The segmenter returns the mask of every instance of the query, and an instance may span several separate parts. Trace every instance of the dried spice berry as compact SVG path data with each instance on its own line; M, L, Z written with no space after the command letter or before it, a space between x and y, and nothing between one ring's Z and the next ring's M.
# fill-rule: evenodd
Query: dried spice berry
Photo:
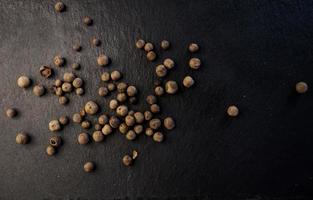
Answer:
M162 142L164 140L164 136L161 132L157 132L153 134L153 140L156 142Z
M136 97L130 97L129 99L129 103L133 105L137 104L138 100Z
M146 102L151 105L157 103L157 97L153 95L148 95L146 98Z
M96 103L92 101L88 101L85 105L85 107L84 107L87 114L92 115L96 114L98 112L99 108L99 107Z
M80 96L84 94L84 89L82 88L76 88L75 91L76 94Z
M160 77L165 77L167 74L167 68L165 66L161 64L162 65L158 65L155 70L157 76Z
M93 21L89 16L85 16L83 19L83 23L88 26L91 26L93 22Z
M98 124L96 124L95 123L94 128L96 131L101 131L102 127L103 129L102 125Z
M117 84L117 91L121 93L126 92L128 86L127 83L123 82L121 82Z
M116 97L117 100L122 103L126 101L127 100L127 96L126 93L118 93Z
M79 63L74 63L71 65L72 69L77 70L79 70L81 66L80 65Z
M145 118L143 113L139 112L135 112L134 115L135 120L137 124L140 124L144 122Z
M152 112L148 111L145 111L144 114L145 120L148 121L152 119L153 117L153 116Z
M110 73L109 72L105 72L101 74L101 80L105 82L108 82L110 79Z
M194 80L191 76L186 76L183 80L183 84L186 88L190 88L193 84L194 86L195 81Z
M127 115L125 118L125 122L127 126L133 126L135 123L136 122L134 117L131 115Z
M131 156L127 155L125 155L122 160L122 162L125 166L129 166L132 165L133 160Z
M144 50L147 52L149 52L153 50L154 49L154 45L151 43L149 42L144 45Z
M73 113L72 119L74 123L81 123L82 121L82 117L79 113L75 113L74 115Z
M138 134L142 133L143 129L143 126L141 125L136 125L136 127L135 125L133 129L136 134Z
M232 105L228 107L227 112L227 113L230 117L234 117L238 116L239 113L239 109L236 107L238 106Z
M101 41L98 39L94 37L93 37L91 41L92 45L96 46L100 46L101 45Z
M84 82L83 81L81 78L75 78L72 83L72 85L76 88L81 88L82 87Z
M48 78L52 76L53 72L52 68L51 68L47 66L41 66L39 70L40 70L41 77L42 75L44 78Z
M103 54L102 54L98 56L97 61L98 65L103 67L108 65L109 64L109 60L108 56L107 56Z
M62 85L62 91L67 93L71 92L73 88L71 84L67 82L64 82Z
M104 140L104 136L101 131L95 131L92 136L94 141L97 142L102 142Z
M116 71L111 72L110 76L113 81L115 81L119 80L122 76L122 75L119 71L115 70Z
M118 106L118 101L114 99L113 99L111 100L110 100L109 104L109 108L113 110L115 110Z
M200 68L201 64L201 60L198 58L192 58L189 60L189 64L190 68L191 68L196 70Z
M121 123L119 118L115 116L111 116L109 120L109 123L112 128L118 128L120 124Z
M95 166L93 162L86 162L83 167L85 172L89 173L94 171L95 170Z
M108 95L109 93L109 91L107 87L100 87L98 90L98 92L99 96L103 97Z
M53 132L58 131L61 129L61 126L58 120L53 120L49 122L49 130Z
M13 118L17 115L17 111L13 108L10 108L6 110L6 113L7 117L12 118Z
M128 132L129 128L126 124L127 123L121 123L119 126L119 132L123 134L126 134Z
M69 100L66 96L60 96L58 100L61 105L65 105L68 104Z
M129 140L134 140L136 138L136 134L133 130L129 130L126 134L126 139Z
M127 95L131 97L136 95L137 93L137 88L134 86L128 86L127 89Z
M58 55L54 57L54 61L53 59L55 65L59 67L63 66L65 63L65 59L59 55Z
M60 136L52 136L49 140L49 144L54 147L58 147L61 146L62 140Z
M51 156L55 154L56 152L56 150L53 146L49 145L46 147L46 154L49 156Z
M89 129L91 126L91 122L87 120L85 120L81 123L81 127L84 129Z
M191 43L188 48L188 50L192 53L194 53L198 51L199 49L199 48L198 44L194 43Z
M159 113L160 111L160 106L156 104L152 104L150 107L151 112L154 113Z
M169 49L170 45L170 42L166 40L162 40L164 41L161 41L161 45L160 45L162 49L166 50Z
M124 105L121 105L117 107L116 111L117 115L121 116L122 117L126 116L128 113L128 107Z
M115 90L116 89L116 85L113 83L108 83L107 87L110 92L111 90L111 92Z
M74 44L72 48L73 48L73 50L78 52L82 50L82 47L78 44Z
M17 81L17 85L21 88L28 88L30 86L31 82L30 78L29 78L26 76L20 76Z
M108 123L109 119L107 115L102 115L98 117L98 123L101 125L106 125L104 124Z
M135 112L133 111L135 110L131 110L128 112L128 116L129 115L133 116Z
M78 139L77 139L79 144L83 145L88 144L89 140L89 135L87 133L83 132L78 135Z
M61 116L60 118L59 116L59 121L61 125L67 125L69 122L69 118L66 116Z
M168 58L167 58L163 61L163 65L168 69L172 69L175 65L174 61L172 59Z
M76 76L74 73L70 72L65 72L63 76L63 80L66 82L70 83L74 81L73 80L77 77Z
M162 96L164 93L164 88L161 86L157 86L156 88L155 86L154 92L155 90L155 95L160 96Z
M154 61L155 60L157 56L155 52L153 51L149 51L146 56L149 61Z
M57 2L54 7L55 9L55 11L59 12L63 12L65 9L65 4L62 2Z
M16 137L16 143L19 144L27 144L29 142L29 138L28 134L24 133L25 132L21 132L17 134Z
M296 85L296 87L295 87L297 92L301 94L306 93L308 89L308 87L307 83L306 83L302 81L300 83L299 81Z
M149 127L155 130L157 130L161 125L161 120L157 118L155 118L149 121Z
M112 128L109 124L105 124L103 128L102 127L102 132L104 135L108 135L112 133Z
M56 79L54 83L54 86L59 87L61 87L63 83L62 80L58 79Z
M145 133L147 136L152 136L154 133L153 129L151 128L146 128Z
M176 82L171 80L169 81L167 81L165 85L165 91L169 94L175 94L178 90L178 86Z
M173 118L171 117L166 117L164 120L163 124L166 129L171 130L175 128L175 122Z
M80 110L79 115L82 117L86 116L86 112L84 108Z
M138 49L142 49L145 45L145 41L141 39L139 39L138 41L137 39L136 46Z
M44 95L45 91L45 90L44 86L40 85L36 85L33 87L33 91L34 95L35 95L39 97L43 95Z
M63 91L61 87L55 87L53 88L54 90L55 95L60 96L64 95L63 94Z

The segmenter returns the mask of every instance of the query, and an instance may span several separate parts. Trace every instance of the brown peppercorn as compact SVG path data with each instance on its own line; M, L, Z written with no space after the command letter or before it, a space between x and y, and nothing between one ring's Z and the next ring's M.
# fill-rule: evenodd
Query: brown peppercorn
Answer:
M164 136L161 132L157 132L153 134L153 140L156 142L162 142L164 140Z
M96 124L95 123L94 128L96 131L101 131L102 127L103 129L102 125L98 124Z
M65 4L62 2L57 2L54 7L55 9L55 11L59 12L63 12L65 9Z
M151 105L157 103L157 97L153 95L148 95L146 98L146 102Z
M166 117L164 120L163 124L166 129L171 130L175 128L175 122L173 118L171 117Z
M59 87L61 87L63 82L61 81L63 80L57 79L56 79L54 83L54 86Z
M159 113L160 111L160 106L156 104L152 104L150 107L151 112L154 113Z
M127 126L133 126L135 123L136 122L134 117L130 115L127 115L125 118L125 122Z
M144 122L145 118L143 113L139 112L135 112L134 115L135 120L137 124L140 124Z
M167 58L163 61L163 65L168 69L172 69L175 65L174 61L172 59L168 58Z
M154 92L155 90L155 95L160 96L162 96L164 93L164 88L161 86L157 86L156 88L155 86Z
M135 125L133 129L136 134L138 134L142 133L143 129L143 126L141 125L136 125L136 127Z
M92 136L94 141L97 142L102 142L104 140L104 136L101 131L95 131Z
M154 61L155 60L157 56L155 52L153 51L149 51L146 56L149 61Z
M142 49L145 45L145 41L141 39L139 39L138 41L137 39L136 46L138 49Z
M124 103L127 99L127 97L126 93L118 93L116 97L117 100L122 103L123 101Z
M12 118L16 116L17 115L17 111L13 108L10 108L6 110L6 113L7 117Z
M176 82L176 81L169 80L171 81L167 81L165 85L165 91L169 94L175 94L178 90L178 86Z
M122 76L122 75L119 71L115 70L116 71L111 72L110 76L113 81L118 81Z
M127 95L131 97L136 95L137 93L137 88L136 87L131 85L132 86L128 86L127 89Z
M83 167L85 172L89 173L95 170L95 166L93 162L86 162Z
M186 88L190 88L193 84L194 86L194 79L190 76L186 76L183 80L183 84Z
M53 146L49 145L46 147L46 154L49 156L51 156L55 154L56 152L56 150Z
M63 91L61 87L55 87L53 88L54 90L55 95L60 96L64 95L63 94Z
M89 16L85 16L83 19L83 23L88 26L91 26L93 22L93 21Z
M82 117L79 113L75 113L74 115L73 113L72 119L74 123L81 123L82 121Z
M108 82L110 79L110 73L109 72L105 72L101 74L101 80L105 82Z
M110 100L109 104L109 108L113 110L115 110L118 106L118 101L115 99L111 99L113 100Z
M198 44L194 43L191 43L188 48L188 50L192 53L194 53L198 51L199 49L199 48Z
M67 116L61 116L60 118L59 116L59 121L61 125L67 125L69 122L69 120Z
M107 115L102 115L98 117L98 123L101 125L106 125L104 124L108 123L109 119Z
M62 141L61 137L59 136L52 136L49 140L49 144L54 147L59 147L61 145Z
M85 121L82 121L81 126L83 129L89 129L91 126L91 122L87 120L83 120Z
M128 86L127 83L123 82L121 82L117 84L117 91L121 93L126 92Z
M27 88L31 85L31 81L30 78L29 78L26 76L20 76L17 81L17 85L21 88Z
M33 91L34 95L35 95L39 97L43 95L44 95L45 91L45 90L44 86L40 85L36 85L33 87Z
M58 120L53 120L49 122L49 130L53 132L58 131L61 129L61 126Z
M130 97L129 99L129 103L133 105L137 104L138 100L136 97Z
M133 111L135 110L131 110L128 112L128 116L129 115L133 116L135 112Z
M198 58L191 58L189 61L189 67L196 70L200 68L201 64L201 60Z
M152 136L154 133L153 129L151 128L146 128L145 133L147 136Z
M103 54L102 54L98 56L97 61L98 65L103 67L108 65L109 64L109 60L108 56L107 56Z
M73 50L78 52L81 51L82 47L78 44L74 44L72 47Z
M119 118L115 116L111 116L109 120L109 123L112 128L118 128L120 124L121 123Z
M29 142L29 138L28 134L24 133L25 132L21 132L17 134L16 139L16 143L19 144L27 144Z
M164 41L161 41L161 48L165 50L169 49L170 45L170 42L166 40L162 40Z
M158 65L155 70L157 76L160 77L165 77L167 74L167 68L165 66L161 64L162 65Z
M98 90L98 92L99 96L103 97L108 95L109 93L109 91L107 87L100 87Z
M134 140L136 138L136 134L133 130L129 130L126 134L126 139L129 140Z
M61 105L65 105L68 104L69 100L66 96L60 96L58 100Z
M89 135L87 133L83 132L78 135L78 139L77 139L79 144L83 145L88 144L89 140Z
M119 132L122 134L126 134L129 129L129 127L125 124L127 123L121 123L119 126Z
M145 111L144 114L145 120L148 121L152 119L153 117L153 116L152 112L148 111Z
M84 89L82 88L76 88L75 91L76 94L80 96L84 94Z
M302 81L297 83L295 89L296 87L296 91L300 94L306 93L308 89L308 87L307 83L306 83Z
M112 133L112 128L109 124L105 124L102 129L102 132L104 135L108 135Z
M62 91L68 93L72 91L72 85L70 83L66 82L62 84Z
M46 66L41 66L39 70L40 70L41 77L42 75L44 78L48 78L51 77L52 73L53 75L53 71L50 67Z
M63 80L66 82L70 83L74 81L73 80L77 77L76 76L74 73L70 72L65 72L63 76Z
M83 80L80 78L75 78L72 83L72 85L76 88L81 88L83 85Z
M59 67L63 66L65 63L65 59L59 55L58 55L54 57L54 61L53 59L55 65Z
M133 162L133 160L131 156L127 155L125 155L122 160L122 163L126 166L131 166Z
M149 127L155 130L157 130L161 125L161 120L157 118L155 118L149 121Z
M96 114L98 112L99 108L99 107L96 103L92 101L88 101L85 105L85 107L84 107L87 114L92 115Z
M107 86L108 90L112 92L113 91L116 89L116 85L113 83L109 83Z
M153 50L154 49L154 45L151 43L149 42L144 45L144 50L147 52L149 52Z
M95 46L100 46L101 45L101 41L98 39L94 37L93 37L91 41L91 43Z
M128 113L128 107L124 105L121 105L117 107L116 111L117 115L121 116L122 117L126 116Z
M239 109L234 105L230 105L232 106L229 106L227 110L227 114L231 117L235 117L238 116L239 112Z
M84 108L80 110L79 115L82 117L86 116L86 112Z
M79 70L81 66L80 65L79 63L74 63L71 65L72 69L77 70Z

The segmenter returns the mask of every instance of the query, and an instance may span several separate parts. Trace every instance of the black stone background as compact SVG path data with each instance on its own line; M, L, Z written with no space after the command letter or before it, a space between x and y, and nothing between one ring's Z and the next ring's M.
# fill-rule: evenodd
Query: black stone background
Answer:
M2 115L0 115L0 199L138 199L272 199L309 199L313 197L313 136L312 127L313 97L311 89L306 95L295 95L294 86L297 81L305 80L312 87L312 60L313 12L312 1L273 0L260 0L242 1L234 0L186 1L148 0L144 1L100 0L64 0L68 10L61 14L55 13L53 0L0 0L0 7L0 90ZM117 69L124 73L124 80L139 87L141 103L135 109L145 109L144 96L152 92L155 78L154 66L166 57L172 57L178 65L167 78L176 80L180 83L185 74L191 74L197 83L191 90L181 89L178 95L163 97L160 101L163 116L169 115L175 117L178 126L175 130L166 133L166 141L160 145L143 135L135 142L128 142L118 133L108 137L104 143L82 146L76 145L76 136L83 130L77 125L67 126L60 134L64 139L64 143L56 157L49 157L44 153L50 135L47 122L64 114L71 115L79 110L87 100L96 99L104 112L108 101L95 94L100 83L100 72ZM59 105L56 96L49 94L41 98L35 97L30 89L24 91L16 86L16 79L23 74L28 75L37 83L48 85L54 80L45 80L38 75L39 67L44 64L52 65L52 59L57 53L66 57L68 65L57 71L56 78L66 71L71 71L70 64L75 61L81 63L82 69L76 73L86 81L86 93L82 98L70 94L70 104L66 106ZM134 47L135 40L140 37L156 44L159 58L155 63L148 63L143 52ZM201 44L201 51L195 55L203 60L203 67L197 71L188 70L187 61L191 56L185 49L191 40ZM122 167L121 158L125 153L129 153L136 148L140 154L134 166L129 168ZM95 65L96 56L103 51L113 59L110 67L101 69ZM32 142L26 146L15 145L15 133L24 130L32 136ZM237 104L242 114L236 119L229 119L224 112L229 104ZM16 107L21 113L13 121L5 117L4 110L9 107ZM97 164L97 170L89 175L82 170L83 163L90 160ZM160 51L158 44L163 39L168 39L173 44L169 51ZM81 20L86 14L94 18L94 27L84 27ZM93 35L102 39L102 46L98 48L91 47L89 40ZM74 42L81 42L83 49L80 53L73 52L71 47Z

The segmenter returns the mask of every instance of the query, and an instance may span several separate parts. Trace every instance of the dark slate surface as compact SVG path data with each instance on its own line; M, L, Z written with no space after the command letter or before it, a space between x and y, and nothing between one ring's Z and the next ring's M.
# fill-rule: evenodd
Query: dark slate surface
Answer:
M311 90L305 95L298 95L293 92L295 83L303 79L312 87L312 66L313 2L284 0L278 1L224 1L220 0L202 1L140 1L92 0L76 1L64 0L68 11L57 15L53 9L54 1L46 0L0 0L0 63L1 75L0 82L1 110L14 106L21 112L17 119L8 120L4 114L0 115L0 199L122 199L126 198L185 199L265 199L275 197L282 199L298 197L299 199L312 197L313 181L313 135L312 128L313 98ZM179 95L163 97L160 101L163 112L162 116L170 115L176 118L177 128L166 135L166 142L157 145L144 135L134 142L128 142L118 133L108 137L104 143L82 146L76 145L76 137L81 130L79 126L71 124L60 133L64 138L64 145L55 157L46 157L45 148L50 135L47 125L50 120L64 114L70 115L81 107L87 100L95 99L105 112L107 100L95 96L99 82L99 76L102 71L117 69L124 73L124 80L136 85L140 90L141 104L134 109L147 109L143 97L152 92L152 85L155 79L154 66L165 57L172 57L178 65L167 78L181 82L184 75L191 74L197 80L196 87L189 90L181 89ZM51 84L52 80L47 81L40 77L38 71L40 65L52 63L52 57L59 53L67 58L68 65L75 61L82 63L82 70L77 72L86 82L86 95L82 97L70 96L71 102L67 107L59 105L55 96L49 94L41 98L35 97L30 89L23 91L16 86L16 78L22 74L30 76L36 83ZM157 49L160 59L153 63L148 63L143 52L134 48L134 41L140 37L157 44L165 38L172 42L171 50L163 52ZM198 71L191 71L186 64L190 55L185 48L190 41L197 41L201 46L201 51L196 55L203 60L204 66ZM125 168L121 163L121 157L135 148L141 153L133 168ZM104 70L96 66L95 59L101 51L112 57L112 65ZM15 145L15 134L22 129L32 136L31 144L24 146ZM236 119L230 119L224 115L228 104L237 104L242 114ZM82 164L89 159L97 163L96 173L87 174L82 171ZM98 36L104 43L100 48L92 48L89 41L92 36ZM94 18L94 27L84 27L81 21L86 14ZM72 52L71 46L74 41L81 42L83 49L81 53ZM57 71L56 77L71 70L69 66Z

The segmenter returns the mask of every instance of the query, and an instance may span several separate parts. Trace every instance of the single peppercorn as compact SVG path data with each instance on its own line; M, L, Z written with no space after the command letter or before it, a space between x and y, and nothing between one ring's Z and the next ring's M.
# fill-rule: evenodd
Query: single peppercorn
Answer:
M144 45L144 50L147 52L149 52L153 50L154 49L154 45L151 43L149 42Z
M81 51L82 47L78 44L74 44L72 47L73 50L78 52Z
M148 121L152 119L153 117L153 115L151 111L145 111L144 114L145 120Z
M64 82L62 85L62 91L67 93L71 92L73 88L71 84L67 82Z
M308 87L307 83L306 83L302 81L297 83L295 89L296 87L296 91L300 94L306 93L308 89Z
M17 85L21 88L27 88L31 85L31 81L30 78L29 78L26 76L20 76L17 81Z
M195 81L194 80L191 76L186 76L183 80L183 84L186 88L190 88L193 84L194 86Z
M82 117L86 116L86 112L84 108L80 110L79 115Z
M99 108L99 107L96 103L92 101L88 101L85 105L85 107L84 107L87 114L92 115L96 114L98 112Z
M109 123L112 128L118 128L120 124L121 123L119 118L115 116L111 116L109 120Z
M76 75L74 73L70 72L65 72L63 76L63 80L66 82L70 83L73 82L76 77Z
M62 2L57 2L54 7L55 9L55 11L59 12L63 12L65 9L65 4Z
M108 123L109 119L107 115L102 115L98 117L98 123L101 125L106 125L104 124Z
M61 126L58 120L53 120L49 122L49 130L52 132L59 131L61 128Z
M93 37L91 41L92 45L96 46L100 46L101 45L101 41L95 37Z
M163 61L163 65L168 69L172 69L175 65L174 61L172 59L168 58L167 58Z
M98 124L96 124L95 123L94 128L96 131L101 131L102 127L103 129L102 125Z
M137 93L137 88L136 87L131 85L132 86L128 86L127 89L127 95L131 97L136 95Z
M138 134L142 133L143 129L143 126L141 125L136 125L136 127L135 125L133 129L136 134Z
M72 85L76 88L81 88L83 85L83 80L80 78L75 78L72 83Z
M61 125L67 125L69 122L69 118L66 116L61 116L60 118L59 116L59 121Z
M63 81L59 79L56 79L54 83L54 86L59 87L61 87L63 83Z
M48 78L52 76L53 72L53 71L50 67L46 66L41 66L39 70L42 77L43 75L44 78Z
M200 68L201 64L201 60L198 58L191 58L189 61L189 67L196 70Z
M159 142L159 143L163 141L164 140L164 136L161 132L157 132L153 134L153 139L155 142Z
M119 126L119 132L123 134L126 134L129 129L129 127L125 124L127 123L121 123Z
M71 65L72 69L77 70L79 70L81 66L80 65L79 63L74 63Z
M59 67L63 66L65 63L65 59L59 55L58 55L54 57L54 61L53 59L55 65Z
M128 113L128 107L124 105L121 105L117 107L116 111L117 115L121 116L122 117L126 116Z
M114 99L113 99L111 100L110 100L109 104L109 108L113 110L115 110L118 106L118 101Z
M104 136L101 131L95 131L92 136L94 141L97 142L102 142L104 140Z
M110 79L110 73L109 72L105 72L101 74L101 80L105 82L108 82Z
M199 49L199 48L198 44L194 43L190 43L192 44L189 44L188 49L191 53L194 53L198 51Z
M129 130L126 134L126 139L129 140L134 140L136 138L136 134L133 130Z
M93 162L86 162L83 167L85 172L89 173L95 170L95 166Z
M136 97L130 97L129 99L129 103L133 105L137 104L138 100Z
M141 39L139 39L138 41L137 39L136 46L138 49L142 49L145 45L145 41Z
M89 129L91 126L91 122L87 120L83 120L85 121L82 121L81 126L83 129Z
M157 97L153 95L148 95L146 98L146 102L151 105L157 103Z
M68 104L69 100L66 96L60 96L58 100L61 105L65 105Z
M173 118L171 117L166 117L163 122L164 127L169 130L171 130L175 128L175 122Z
M125 155L122 159L122 163L126 166L128 166L132 165L133 160L131 156L127 155Z
M150 107L151 112L154 113L159 113L160 111L160 106L157 104L152 104Z
M116 85L113 83L108 83L107 87L110 92L111 90L111 92L115 90L116 89Z
M131 110L128 112L128 116L129 115L133 116L135 112L133 111L135 110Z
M155 60L157 56L155 52L153 51L149 51L146 56L149 61L154 61Z
M169 94L175 94L178 90L178 85L175 81L169 80L171 81L167 81L165 85L165 91Z
M109 93L109 91L107 87L100 87L98 90L98 92L99 96L103 97L108 95Z
M109 124L105 124L102 129L102 132L104 135L108 135L112 133L112 128Z
M143 113L139 112L135 112L134 115L135 120L137 124L140 124L144 122L145 118Z
M121 93L126 92L128 86L127 83L123 82L121 82L117 84L117 91Z
M53 88L54 90L55 95L60 96L64 95L63 94L63 91L61 87L55 87Z
M164 93L164 88L161 86L157 86L156 88L155 86L154 92L155 90L155 95L160 96L162 96Z
M16 137L16 143L19 144L27 144L29 141L29 137L27 133L21 132L17 134Z
M157 76L160 77L165 77L167 74L167 68L165 66L161 64L162 65L158 65L155 70Z
M17 111L13 108L10 108L6 110L6 113L7 117L12 118L13 118L17 115Z
M89 140L89 135L87 133L83 132L78 135L78 139L77 139L79 144L83 145L88 144Z
M84 89L82 88L76 88L75 91L76 94L80 96L84 94Z
M56 150L53 146L49 145L46 147L46 154L49 156L51 156L55 154L56 152Z
M89 16L85 16L83 19L83 23L88 26L91 26L93 22L93 21Z
M110 76L113 81L118 81L122 76L122 75L119 71L115 70L116 71L111 72Z
M49 140L49 144L54 147L58 147L61 146L62 140L60 136L52 136Z
M40 85L36 85L33 87L33 91L34 95L35 95L39 97L43 95L44 95L45 91L45 90L44 86Z
M136 123L135 118L131 115L127 115L125 118L125 122L127 126L132 126Z
M157 130L161 125L161 120L157 118L155 118L149 121L149 127L155 130Z
M97 61L98 65L103 67L108 65L109 64L109 60L108 56L107 56L103 54L102 54L98 56Z
M117 100L122 103L123 101L124 103L127 99L127 97L126 93L118 93L116 97Z
M239 113L239 109L236 107L238 106L232 105L228 107L227 112L227 113L230 117L234 117L238 116Z
M160 45L162 49L166 50L169 49L170 45L170 42L166 40L162 40L161 43L161 45Z
M72 119L74 123L81 123L82 121L82 117L79 113L75 113L74 115L73 113Z
M154 133L153 129L151 128L146 128L145 133L147 136L152 136Z

